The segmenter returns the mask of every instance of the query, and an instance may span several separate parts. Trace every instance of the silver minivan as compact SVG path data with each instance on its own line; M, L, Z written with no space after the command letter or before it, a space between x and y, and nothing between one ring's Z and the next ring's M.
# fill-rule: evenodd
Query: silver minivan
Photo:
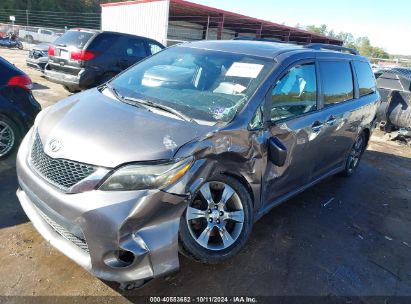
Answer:
M98 278L119 282L126 289L140 286L151 279L177 270L179 266L179 252L199 262L214 263L233 257L245 244L254 222L274 207L336 172L348 176L355 171L375 125L375 113L380 100L369 61L353 50L331 45L313 44L304 46L260 41L203 41L183 44L166 49L135 65L103 85L69 97L42 111L21 145L17 160L19 187L17 194L23 208L39 232L55 247Z

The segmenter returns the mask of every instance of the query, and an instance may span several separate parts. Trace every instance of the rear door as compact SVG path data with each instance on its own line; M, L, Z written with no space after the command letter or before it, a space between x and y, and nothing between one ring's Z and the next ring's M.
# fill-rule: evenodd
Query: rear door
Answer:
M319 74L321 81L321 100L320 121L323 123L321 140L318 142L317 151L317 157L313 163L312 173L313 179L323 176L344 165L347 156L346 153L352 145L362 118L356 110L360 107L356 98L356 90L351 60L345 59L330 59L324 58L318 60Z
M279 197L292 193L308 183L313 162L317 155L317 142L321 141L323 124L318 109L318 87L317 68L315 58L297 63L287 69L277 82L273 86L267 97L268 107L271 121L269 128L271 139L276 140L287 152L286 160L284 165L278 166L268 159L266 170L263 177L263 199L269 206Z
M119 51L121 55L119 61L119 66L123 69L125 69L136 63L140 61L149 55L148 52L148 48L145 40L138 37L124 36L122 39L121 49Z

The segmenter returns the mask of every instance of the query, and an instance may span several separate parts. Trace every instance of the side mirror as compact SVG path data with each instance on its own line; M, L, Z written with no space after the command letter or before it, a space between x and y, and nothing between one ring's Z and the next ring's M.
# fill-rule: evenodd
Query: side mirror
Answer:
M280 140L275 137L271 137L268 141L268 157L271 162L275 165L280 167L284 165L287 157L287 150L285 146L280 142Z

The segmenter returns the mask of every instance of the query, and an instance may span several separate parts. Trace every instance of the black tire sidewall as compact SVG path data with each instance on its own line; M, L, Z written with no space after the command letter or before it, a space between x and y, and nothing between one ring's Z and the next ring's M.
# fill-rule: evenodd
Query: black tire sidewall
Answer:
M2 159L6 158L11 154L13 153L17 146L18 146L21 139L21 135L18 127L14 121L13 121L4 115L0 114L0 121L3 121L10 126L11 129L14 134L14 138L15 138L13 147L4 155L2 156L0 156L0 159Z
M252 230L253 222L253 208L250 195L247 190L243 185L243 184L233 177L224 175L217 175L207 181L208 182L222 182L232 187L239 197L244 211L244 220L243 229L237 240L229 247L225 249L216 251L204 248L195 241L192 236L187 225L186 216L186 211L185 210L180 220L179 241L180 252L186 256L197 261L210 264L217 263L232 257L240 251L244 246ZM193 195L193 199L195 198L199 191L199 190Z

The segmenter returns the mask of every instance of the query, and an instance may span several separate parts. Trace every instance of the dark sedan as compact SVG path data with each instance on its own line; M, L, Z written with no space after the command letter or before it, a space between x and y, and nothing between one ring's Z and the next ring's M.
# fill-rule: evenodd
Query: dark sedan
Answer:
M33 123L36 116L41 109L40 105L34 98L31 91L32 87L32 81L25 73L1 57L0 58L0 159L9 155L14 149Z

